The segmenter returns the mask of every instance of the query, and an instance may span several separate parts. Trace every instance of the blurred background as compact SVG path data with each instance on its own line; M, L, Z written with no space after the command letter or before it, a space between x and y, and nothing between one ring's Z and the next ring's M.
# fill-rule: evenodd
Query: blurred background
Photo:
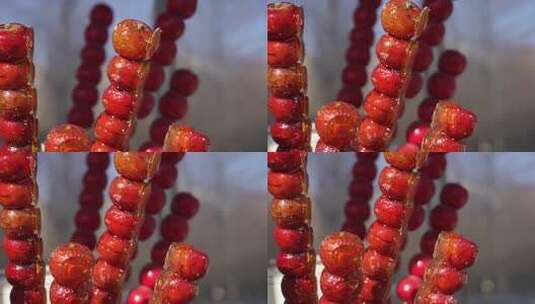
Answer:
M535 126L532 122L535 105L532 101L534 96L532 85L535 81L535 22L532 17L535 13L535 7L532 0L456 0L453 14L446 23L446 36L442 46L435 48L435 59L444 49L457 49L466 55L468 60L468 68L462 76L458 78L456 100L477 114L479 122L475 133L469 142L468 151L534 151ZM311 113L315 113L321 105L336 98L336 94L341 87L340 75L345 65L345 53L349 45L349 33L353 26L353 13L358 4L358 0L335 0L327 1L295 0L294 2L304 6L306 17L305 25L306 63L309 73L309 95L311 103ZM400 124L400 131L396 143L400 142L409 123L415 120L417 106L426 96L424 89L421 94L407 103L407 107ZM370 72L377 64L375 53L372 53L372 60L367 68ZM375 28L376 38L384 33L379 21ZM429 76L438 69L433 65L425 77ZM367 95L371 86L369 82L363 91ZM414 0L421 5L423 0Z
M454 182L462 184L469 192L469 202L459 211L459 224L456 231L477 243L480 250L476 264L469 269L468 284L458 296L460 303L479 304L500 304L504 303L525 304L535 303L535 290L533 286L535 263L533 256L535 245L533 238L535 231L535 206L532 201L535 196L535 179L532 168L535 168L535 153L457 153L447 155L448 166L447 175L435 183L438 194L446 182ZM335 155L324 155L316 154L309 157L310 194L313 204L314 245L317 251L323 238L340 229L344 220L344 206L349 196L347 190L351 180L351 169L356 159L354 153L342 153ZM268 297L271 304L282 304L273 300L281 296L279 292L280 286L274 282L278 276L278 271L273 266L273 259L278 251L271 236L272 222L269 217L268 247L270 262L270 281ZM395 281L408 273L408 261L414 254L419 252L419 238L429 227L427 221L418 230L410 233L408 245L402 255L402 264ZM439 203L437 193L432 201L426 208L426 217L433 206ZM378 195L377 181L374 181L375 196L370 203L372 207ZM382 154L377 165L379 170L384 167ZM400 303L393 293L393 303ZM368 224L374 220L373 214Z
M265 153L190 153L178 164L179 178L173 190L167 192L167 203L159 218L165 217L169 212L170 200L176 191L190 192L200 200L200 211L189 223L189 233L185 242L205 251L210 259L210 266L207 274L200 282L200 294L194 303L222 303L226 304L265 303L266 295L266 242L267 228L265 203L266 191L266 164ZM47 261L50 254L58 245L68 242L74 230L74 215L79 208L78 197L81 190L82 179L85 169L85 154L79 153L62 154L40 153L38 178L40 195L39 202L42 212L42 234L44 241L44 256ZM150 250L159 237L158 226L150 240L140 242L138 254L132 265L133 272L127 284L123 290L128 291L138 285L138 274L141 268L150 261ZM0 278L2 299L0 303L9 303L9 284ZM105 204L101 211L102 217L111 204L105 191ZM1 248L0 253L0 265L3 270L6 263L6 256ZM117 173L111 167L108 172L108 182L112 180ZM105 228L103 221L96 235L101 235Z
M200 0L195 15L186 21L186 32L178 42L178 53L176 63L166 70L166 75L179 68L189 68L200 77L200 88L190 99L190 109L184 122L206 133L212 142L211 151L266 151L265 68L266 63L265 38L265 3L261 1L237 0ZM64 123L71 104L71 93L76 83L75 73L80 62L79 53L84 44L84 31L89 21L88 16L93 5L100 2L110 5L114 11L114 24L125 18L140 19L153 27L157 15L164 10L166 0L147 0L141 1L119 0L49 0L45 1L22 0L11 1L0 10L0 23L19 22L34 27L36 38L34 59L36 66L36 86L38 90L40 129L42 138L57 124ZM148 131L154 115L140 121L131 145L133 150L148 138ZM99 89L101 95L108 82L104 74ZM108 60L114 52L108 40L106 52ZM166 92L168 87L166 82L157 96ZM101 113L101 105L95 108L95 113Z

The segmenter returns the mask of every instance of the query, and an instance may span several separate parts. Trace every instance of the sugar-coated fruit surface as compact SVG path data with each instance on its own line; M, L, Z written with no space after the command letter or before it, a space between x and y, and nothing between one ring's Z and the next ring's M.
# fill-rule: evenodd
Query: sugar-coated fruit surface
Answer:
M358 136L359 144L367 150L371 150L380 151L384 149L392 133L391 129L385 126L380 124L369 118L362 119L362 121L358 131Z
M298 151L290 151L288 152L269 152L267 158L268 156L268 167L273 170L276 171L291 172L296 170L300 168L304 163L305 157L306 157L306 153Z
M88 135L87 134L86 130L78 126L71 124L64 124L56 127L52 129L52 130L47 136L44 144L46 152L84 152L89 150L91 143Z
M382 64L394 69L402 70L406 64L409 56L409 42L405 40L399 39L390 35L384 34L377 43L376 48L376 53L379 60Z
M371 302L376 301L376 302L383 297L387 289L386 283L366 277L362 280L361 286L362 285L359 291L359 297L358 295L360 301L367 301Z
M401 243L401 236L399 232L399 229L388 226L378 222L374 222L370 227L367 236L368 245L368 249L375 250L382 254L390 256L394 256L396 251Z
M300 94L307 88L307 68L301 65L297 65L287 68L268 68L267 77L268 90L273 95L279 97L292 97Z
M143 65L140 63L135 61L129 60L119 56L114 56L111 60L108 66L107 73L109 79L112 85L118 89L128 91L134 91L138 88L144 83L143 70Z
M53 304L78 304L89 303L90 285L86 284L80 288L75 288L77 289L67 287L60 284L56 281L53 281L50 287L50 292L49 290L50 298L50 302Z
M449 136L459 140L466 138L472 134L475 128L477 122L477 118L474 113L463 108L454 102L442 102L435 116L435 118L440 126L439 128L445 132Z
M128 265L135 248L135 244L133 240L127 239L123 239L106 232L100 238L98 242L97 251L99 255L99 258L103 260L112 265L123 268Z
M344 277L336 275L324 270L321 275L320 280L320 286L324 296L330 300L335 302L342 303L354 298L356 291L359 286L359 280L357 276L352 276Z
M426 147L429 151L434 152L441 152L445 153L454 152L464 152L466 147L466 146L453 138L445 134L441 133L431 139L427 144L426 142Z
M385 158L386 162L395 168L404 171L412 171L416 167L417 157L417 153L410 151L401 150L397 152L385 152Z
M466 282L467 276L465 273L459 271L453 268L445 266L446 267L439 267L432 270L429 275L431 279L429 283L442 293L450 295L454 294L462 288Z
M397 38L407 40L411 38L415 35L421 11L416 5L410 1L404 0L390 0L384 7L381 16L382 25L386 32Z
M400 71L389 68L383 65L378 65L374 71L372 72L371 79L376 91L382 94L384 94L390 97L395 98L399 97L402 89L403 83L405 81Z
M286 122L294 122L304 119L304 113L308 113L308 98L301 94L297 96L289 98L279 98L272 95L268 96L268 108L270 112L277 121Z
M116 153L114 159L115 168L119 174L126 178L134 181L143 182L147 178L153 173L154 161L154 156L149 153L139 152L123 152L119 153Z
M304 24L304 13L302 8L289 3L274 3L267 6L267 17L268 39L271 40L286 40L301 33L302 33Z
M289 173L287 172L279 172L270 170L268 173L268 190L274 197L279 198L292 198L300 195L306 192L306 177L303 171L297 171Z
M105 216L105 223L107 227L109 232L119 237L124 238L132 238L137 230L136 229L141 222L141 218L134 214L128 212L122 211L113 205L107 212Z
M383 195L377 201L375 205L374 211L378 221L388 226L396 228L400 228L404 219L406 216L407 209L404 206L402 202L390 199Z
M368 118L369 118L380 124L387 126L393 126L397 119L396 110L397 101L391 97L380 93L375 90L372 90L365 99L364 104L364 110Z
M320 249L320 256L323 263L329 272L343 276L356 273L358 270L364 248L361 239L357 236L351 233L345 232L339 232L330 235L322 241Z
M30 145L32 143L35 123L33 119L28 119L16 121L6 120L0 117L0 138L2 138L7 145L13 146L17 146L21 147Z
M358 110L353 106L345 102L335 101L321 107L317 114L316 121L316 127L319 135L324 143L340 148L348 146L355 139L359 118Z
M95 287L105 290L112 291L118 291L122 284L125 278L125 271L118 267L112 265L103 260L98 260L93 268L92 275L92 281Z
M114 116L118 117L122 119L129 119L134 111L137 102L136 97L134 93L118 89L110 85L104 92L102 98L102 102L107 113Z
M27 57L30 51L33 47L33 45L31 29L19 23L8 23L0 26L0 61L8 61L10 62L19 60Z
M101 142L111 147L122 148L126 139L129 128L129 122L116 117L112 116L103 111L97 119L95 124L94 131L96 139Z
M207 152L209 148L210 144L208 137L196 130L191 127L182 125L174 125L169 128L167 134L165 144L167 151L165 152Z
M273 219L277 225L283 228L291 229L298 228L303 226L310 220L311 214L311 204L309 199L305 197L297 197L290 199L273 199L271 207L271 214Z
M393 167L386 167L381 173L379 177L379 185L382 192L388 197L392 199L401 200L405 200L408 196L410 190L413 177L411 173L397 169Z
M302 42L297 37L287 41L268 41L267 45L268 65L274 67L288 67L295 64L299 62L303 59L303 49Z
M285 252L292 253L302 253L306 251L311 240L312 236L312 232L310 227L304 226L299 228L289 229L277 226L273 230L273 236L280 250Z
M282 122L274 122L271 126L271 135L274 141L282 147L294 148L298 148L303 147L306 143L309 126L307 122L286 123Z
M0 226L4 231L4 235L12 239L27 239L33 236L39 231L40 227L40 213L38 209L34 209L12 210L5 209L0 212Z
M55 280L60 284L72 288L77 288L88 282L91 274L92 267L95 262L91 251L86 247L82 245L74 243L67 243L69 244L62 245L55 249L52 254L49 262L50 270Z
M160 280L163 276L165 283L161 285L161 290L160 299L162 299L162 303L174 304L178 304L189 303L197 296L198 292L198 286L181 278L179 274L173 273L169 273L168 275L164 274L160 275Z
M121 209L126 211L137 212L142 207L143 201L143 195L144 187L143 183L138 182L127 179L123 177L119 176L114 179L111 184L109 191L109 195L112 201L115 205Z
M23 89L17 90L0 90L0 114L2 118L14 120L20 119L27 118L34 112L36 101L30 89Z
M151 28L144 23L136 20L128 19L120 22L114 29L112 39L114 49L119 55L127 59L138 61L146 59L149 55L149 47L153 33Z
M34 190L32 182L28 180L24 182L19 184L0 182L0 205L8 209L20 209L32 206L33 203L32 199L32 195Z
M338 148L334 146L329 145L320 140L317 143L315 149L314 147L314 152L321 153L333 153L342 152L342 149Z
M281 288L283 295L287 301L299 303L309 303L313 302L317 294L317 284L316 280L314 276L309 275L302 277L296 277L284 276L281 283Z
M42 240L38 238L21 239L21 240L7 238L3 238L2 244L5 253L9 260L10 261L15 264L26 265L30 264L34 261L36 257L42 254Z
M442 241L437 249L441 253L450 264L457 269L464 269L468 267L472 266L476 259L478 252L478 248L476 244L468 240L457 234L453 233L444 233L442 236Z
M283 275L288 276L301 277L313 272L315 264L315 257L314 253L309 251L302 253L289 253L281 251L277 254L276 260L276 264L279 270Z
M6 266L4 271L5 277L9 283L15 287L21 287L27 289L31 289L37 287L44 282L44 273L42 265L36 263L28 265L17 265L12 262L8 262Z
M364 275L373 279L384 281L388 279L390 275L393 271L396 265L394 258L384 255L380 253L375 250L368 250L363 254L362 265L362 270L361 270Z
M29 151L22 149L15 149L5 146L0 147L0 180L7 182L16 182L20 181L29 177L32 172L32 166L35 162L34 155Z

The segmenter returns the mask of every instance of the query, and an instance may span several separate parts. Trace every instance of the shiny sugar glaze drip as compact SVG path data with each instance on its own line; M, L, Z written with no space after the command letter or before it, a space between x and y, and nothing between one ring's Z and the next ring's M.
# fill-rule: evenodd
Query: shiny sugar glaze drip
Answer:
M316 256L314 252L311 221L311 203L308 192L307 156L306 152L293 151L291 152L268 152L268 190L273 197L271 205L271 214L275 225L273 236L280 250L276 258L276 264L283 277L281 285L282 293L288 303L317 303L317 284L315 273Z
M36 181L38 144L37 139L38 128L37 121L37 94L33 86L34 76L33 51L34 39L33 29L17 23L0 25L0 134L4 144L0 149L0 193L1 191L0 204L4 209L0 212L0 226L4 232L3 248L8 260L4 273L7 280L13 287L10 294L10 302L15 303L29 302L36 303L46 303L46 292L44 288L45 268L42 255L43 242L40 236L41 226L41 215L38 206L38 186Z
M268 31L267 54L268 68L267 72L268 100L268 109L275 120L270 127L272 139L278 144L278 151L298 150L310 151L311 122L309 116L309 102L307 94L307 70L303 64L305 52L303 39L304 17L303 8L286 2L267 5L267 25Z

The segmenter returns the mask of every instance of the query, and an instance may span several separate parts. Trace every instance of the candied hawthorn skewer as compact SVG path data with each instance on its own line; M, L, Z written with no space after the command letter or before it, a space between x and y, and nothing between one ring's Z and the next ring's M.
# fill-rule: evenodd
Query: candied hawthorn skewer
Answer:
M429 10L428 8L420 9L414 3L404 0L390 0L383 9L381 16L382 25L387 33L380 40L377 44L378 49L377 54L380 63L372 73L371 78L374 89L366 98L364 105L365 115L359 127L357 138L357 150L362 151L381 151L387 149L391 141L397 126L397 121L403 110L406 96L413 88L418 74L413 74L413 68L419 45L419 40L422 33L426 28Z
M325 267L320 278L320 285L323 295L319 303L352 303L356 300L357 292L360 282L360 268L364 247L360 238L352 233L344 232L337 232L326 237L322 242L320 249L320 257Z
M199 209L199 202L195 197L188 193L181 192L175 195L172 200L171 207L171 213L164 218L160 227L160 231L161 239L153 245L151 252L151 261L143 267L139 275L139 286L131 291L128 298L128 304L138 304L140 299L148 300L152 294L156 282L162 270L166 253L173 242L183 242L187 236L189 230L188 221L192 219L197 213Z
M307 89L307 70L303 64L304 56L304 44L303 40L304 14L303 8L287 2L267 4L267 26L268 30L267 55L268 66L267 75L268 97L268 108L275 120L270 127L272 137L281 150L310 150L310 139L311 125L309 117Z
M107 211L104 219L107 229L101 236L97 245L98 258L92 272L92 280L93 286L91 298L91 303L117 303L120 298L120 293L133 255L136 247L140 229L143 222L146 202L150 194L150 183L158 169L161 155L157 153L131 152L117 152L114 158L115 167L119 175L115 179L123 182L124 186L119 193L112 193L110 188L110 195L113 195L112 206Z
M422 283L426 269L431 262L433 253L437 239L440 233L444 231L452 231L456 228L458 220L458 211L468 202L468 192L463 186L453 183L449 183L444 186L440 195L440 204L433 208L429 217L431 228L421 237L420 246L421 253L414 255L411 259L409 265L409 275L398 282L396 291L399 298L404 301L409 302L413 301L416 294Z
M21 24L12 23L0 25L0 136L4 142L0 149L0 205L4 208L0 213L0 226L4 232L3 247L8 260L4 273L7 280L13 287L10 293L10 303L46 303L46 293L44 288L45 266L42 258L43 244L40 234L41 226L40 210L37 206L38 202L38 186L36 181L37 161L37 95L33 83L34 78L33 51L34 37L32 29Z
M377 172L376 160L378 156L378 153L368 152L364 152L360 153L356 153L357 161L353 167L352 174L353 178L349 187L349 193L350 197L345 206L344 211L346 219L341 229L343 231L347 231L359 236L363 240L366 234L366 228L365 223L368 219L370 215L370 209L369 202L372 198L373 194L373 182L376 178Z
M93 255L90 249L82 245L74 243L69 243L60 246L53 251L49 263L51 272L54 279L50 288L50 300L52 304L75 303L89 303L91 291L91 271L95 263Z
M452 50L446 50L441 54L439 62L439 71L432 75L429 80L427 86L429 97L423 100L418 109L418 114L419 120L412 123L407 130L406 135L406 139L409 144L420 145L431 128L432 117L439 100L450 98L454 96L456 89L456 77L458 77L464 72L467 63L464 55L458 51Z
M76 75L78 83L72 92L72 98L73 104L68 113L67 121L71 124L79 126L83 128L90 128L94 121L93 112L93 107L97 104L99 96L97 86L101 79L101 66L105 61L106 56L104 47L108 39L108 29L113 22L113 11L108 5L101 3L94 6L90 13L90 22L85 30L85 45L81 51L80 56L82 61L77 71Z
M463 152L467 146L461 142L473 134L477 120L476 115L453 101L440 101L437 105L433 118L431 129L428 134L424 139L422 143L422 150L432 152Z
M164 269L159 277L155 287L154 294L150 302L152 304L180 304L191 303L198 294L198 281L206 274L209 264L209 259L207 255L191 246L186 244L173 243L170 247L166 256Z
M414 303L421 304L459 303L453 295L465 285L467 277L466 269L474 264L478 253L477 245L458 234L451 232L442 232L439 236L431 264L426 269L422 286L418 291Z
M102 99L105 111L97 118L94 129L96 141L91 147L91 152L102 152L123 151L127 149L129 138L133 130L143 94L145 82L150 68L150 61L159 45L161 29L152 30L148 25L136 20L128 19L122 21L115 27L112 37L113 46L118 55L111 59L108 65L107 73L111 84L103 94Z
M273 197L271 205L271 214L275 225L273 236L280 249L276 259L276 263L279 270L283 275L281 286L283 295L288 303L317 303L317 286L315 274L315 262L316 258L313 246L311 219L311 203L308 194L308 176L306 172L307 152L303 151L292 151L290 152L268 152L268 190Z

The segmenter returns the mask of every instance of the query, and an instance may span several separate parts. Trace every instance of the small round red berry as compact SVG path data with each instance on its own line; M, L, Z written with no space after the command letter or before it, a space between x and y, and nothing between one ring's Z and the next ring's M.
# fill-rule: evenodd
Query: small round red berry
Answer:
M421 11L416 5L409 1L403 0L394 0L388 2L383 9L381 16L382 25L385 31L397 38L407 40L411 38L415 35Z
M413 275L409 275L398 282L396 289L396 293L400 299L406 302L412 302L416 296L417 291L422 285L422 279L418 277Z
M130 60L140 61L146 59L149 54L149 48L153 33L151 28L144 23L136 20L127 19L120 22L114 29L112 39L114 49L120 56Z
M409 271L411 275L414 275L419 277L422 278L424 277L425 271L432 261L432 257L430 255L422 254L418 254L414 256L410 259L409 266Z
M444 186L442 190L440 198L442 204L458 209L462 208L466 203L468 199L468 191L462 185L453 183L449 183Z

